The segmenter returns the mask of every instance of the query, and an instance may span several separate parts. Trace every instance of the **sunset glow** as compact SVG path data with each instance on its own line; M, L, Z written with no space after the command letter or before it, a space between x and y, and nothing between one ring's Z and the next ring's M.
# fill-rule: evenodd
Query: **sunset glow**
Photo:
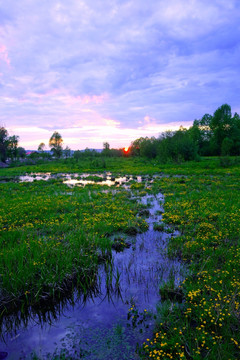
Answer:
M15 0L1 3L0 60L0 126L6 127L10 135L19 135L19 146L34 150L42 141L46 144L54 131L58 131L63 137L64 146L68 146L73 150L89 148L101 149L103 142L108 142L112 148L123 148L139 137L158 137L162 131L178 129L180 125L187 128L206 113L212 114L221 104L230 103L233 112L240 113L238 94L239 87L240 27L239 28L240 4L237 0L221 1L194 0L184 3L179 0L146 2L142 0L136 1L102 1L98 4L92 0L75 1L71 0L44 2L38 0L31 2L23 0L18 7ZM28 129L34 129L31 134Z

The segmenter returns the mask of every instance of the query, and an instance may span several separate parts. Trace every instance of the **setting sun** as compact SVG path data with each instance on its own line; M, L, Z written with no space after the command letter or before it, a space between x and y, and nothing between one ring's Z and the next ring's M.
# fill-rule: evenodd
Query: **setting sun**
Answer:
M129 148L130 147L125 147L124 150L124 152L128 152Z

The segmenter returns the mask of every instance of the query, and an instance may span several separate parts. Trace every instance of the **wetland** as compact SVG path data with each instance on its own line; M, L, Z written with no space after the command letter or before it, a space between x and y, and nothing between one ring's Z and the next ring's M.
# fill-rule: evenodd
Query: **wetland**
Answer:
M54 282L50 283L47 291L47 279L44 283L41 294L39 285L29 290L22 289L22 294L16 298L2 299L2 340L1 344L2 354L8 354L7 359L28 358L35 356L46 358L58 350L66 353L73 358L80 358L97 359L106 359L113 350L115 359L125 358L132 359L136 358L136 346L143 342L147 333L150 337L154 327L154 319L157 304L160 299L159 284L171 278L177 286L182 278L180 261L167 258L166 247L169 237L178 235L176 230L168 228L155 232L154 224L161 223L164 199L161 193L151 195L148 187L153 181L152 177L130 176L116 177L109 173L104 175L82 174L64 174L51 176L51 174L32 174L15 178L11 189L21 189L23 197L31 192L35 200L25 202L29 207L29 216L33 214L32 203L38 204L35 219L27 225L27 236L29 236L29 228L33 229L32 244L27 246L28 250L33 246L36 227L40 220L41 206L36 200L42 191L46 192L46 188L53 187L55 200L60 196L61 202L77 202L83 191L91 205L92 217L88 232L99 215L105 217L98 220L94 235L101 233L99 243L94 244L93 237L84 256L93 258L89 265L90 271L84 285L81 279L70 278L62 292L56 285L55 294L51 293ZM38 251L30 253L34 272L30 277L45 276L48 255L44 251L40 254L41 243L38 237ZM126 197L129 203L134 205L135 211L129 210L126 224L123 217L115 223L116 214L110 218L109 207L112 212L117 206L117 213L121 212L122 204L117 202L119 197ZM53 246L63 246L67 242L63 236L63 229L56 234L56 223L51 220L48 229L48 240L54 236ZM24 231L26 222L19 224L20 218L19 210L15 210L14 221L9 231ZM117 328L120 337L124 336L124 352L122 341L107 346L105 330L109 332L108 336L114 336ZM100 197L108 202L99 212L94 200ZM94 338L97 334L96 328L105 335L97 337L101 344L101 350L94 344ZM85 340L78 349L72 344L83 337ZM47 232L45 220L43 237L45 248ZM89 212L84 214L85 227L88 223ZM72 214L73 209L68 205L66 213ZM25 262L17 256L13 261ZM68 229L68 236L72 236L72 229ZM58 266L60 259L56 259L54 266ZM81 212L86 205L85 201L81 206ZM60 204L57 211L65 209ZM57 222L58 228L65 221ZM35 301L37 290L40 297ZM61 257L66 255L63 247ZM38 224L38 233L43 230ZM26 270L26 262L21 271ZM25 282L31 282L26 276ZM33 259L34 253L38 258ZM30 297L32 292L35 298ZM75 234L77 226L75 222ZM18 311L13 310L19 307ZM104 225L108 221L108 226Z
M56 168L54 177L50 175L52 164L44 165L44 172L37 167L27 174L25 169L1 169L0 227L1 253L0 273L1 291L1 339L0 357L8 359L73 359L77 358L98 359L149 359L238 359L240 354L239 301L240 248L239 243L240 224L239 167L222 168L214 159L199 163L160 166L150 163L137 164L126 159L125 165L119 163L126 172L117 173L110 160L105 173L97 171L77 171L73 168L67 173L67 163ZM28 176L28 180L17 176Z

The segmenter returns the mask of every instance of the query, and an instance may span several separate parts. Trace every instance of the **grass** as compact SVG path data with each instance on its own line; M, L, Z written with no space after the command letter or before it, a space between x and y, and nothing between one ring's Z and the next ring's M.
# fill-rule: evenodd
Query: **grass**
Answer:
M225 169L226 175L200 175L193 167L192 174L187 177L184 182L175 177L158 179L153 186L154 191L162 190L165 195L163 221L180 230L180 236L171 239L168 245L168 256L177 257L187 264L190 275L183 281L178 290L183 298L183 303L173 299L172 294L177 293L172 284L165 284L161 286L160 293L164 294L163 305L159 307L159 318L154 337L145 342L141 355L143 359L213 359L240 359L240 310L239 306L240 284L239 280L240 266L240 249L239 244L240 222L240 185L238 176L230 175Z
M136 217L138 210L136 202L131 201L128 192L124 190L119 190L115 192L102 192L100 187L96 185L83 188L77 187L70 189L59 180L51 180L50 182L38 181L31 183L0 183L0 238L1 250L0 254L1 314L6 313L18 304L24 304L33 305L42 300L54 297L57 298L78 284L83 292L95 284L98 260L104 258L106 253L111 252L112 242L110 235L118 231L127 232L132 231L139 232L147 230L147 222L140 217Z
M10 177L9 178L27 173L43 173L50 172L55 174L58 173L78 173L80 174L84 172L91 173L102 173L106 171L110 171L116 174L120 173L124 174L141 175L150 175L162 173L169 175L191 175L192 173L200 175L223 175L227 173L240 176L240 161L239 157L218 158L216 157L207 157L201 158L199 162L191 161L182 163L162 164L155 160L150 161L143 158L98 158L80 159L78 162L71 158L57 161L51 161L34 165L23 165L16 167L0 168L0 179L3 178Z
M132 190L138 194L147 192L151 194L163 192L165 196L163 219L165 224L180 231L180 236L170 238L168 246L168 256L180 258L187 266L189 275L177 289L171 283L162 285L160 292L163 298L159 306L155 333L151 339L147 339L140 352L142 359L204 359L215 360L240 359L240 249L239 244L240 222L240 167L237 159L222 161L217 158L206 158L199 162L163 165L153 161L149 162L141 159L107 159L97 164L90 161L83 161L76 163L65 161L26 167L0 169L0 177L9 177L30 172L94 172L111 171L115 173L141 174L150 175L163 173L170 176L158 177L145 189L133 181ZM93 283L98 261L98 256L111 248L110 235L119 230L127 232L145 230L146 224L141 217L135 217L140 210L125 190L118 190L115 194L102 192L97 184L92 187L68 189L59 181L43 182L28 184L16 184L12 183L0 184L1 259L0 266L2 297L3 302L19 298L30 303L36 302L47 294L55 296L66 279L76 273L87 274L85 283L79 282L83 289L89 284ZM181 294L181 301L177 301L172 294Z

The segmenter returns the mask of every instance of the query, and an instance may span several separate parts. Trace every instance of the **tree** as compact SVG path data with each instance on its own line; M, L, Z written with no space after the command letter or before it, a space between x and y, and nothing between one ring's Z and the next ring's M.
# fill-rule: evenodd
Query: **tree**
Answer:
M18 149L18 144L19 136L14 135L9 137L8 136L8 141L7 152L8 156L12 159L10 160L16 160L18 154L17 147Z
M38 147L38 151L42 153L43 152L44 152L45 147L46 147L44 143L42 142L41 142Z
M152 138L145 137L143 141L141 142L140 147L140 156L143 156L148 158L151 159L155 158L157 154L157 150L158 142L155 137L150 137Z
M73 156L77 163L79 161L82 156L82 154L80 150L76 150L76 152L75 150Z
M194 141L189 130L180 127L179 131L171 132L173 131L168 131L163 134L159 140L158 153L159 160L164 163L171 161L176 161L174 162L193 160L197 157L197 149L198 149L197 145Z
M62 154L63 149L62 146L63 140L61 135L56 130L51 137L49 141L49 147L50 147L52 152L55 157L60 158Z
M198 147L198 151L200 155L211 155L213 146L212 136L213 138L213 132L210 127L210 124L212 120L212 116L208 114L206 114L199 120L194 120L193 125L189 130L190 135L194 142Z
M0 161L5 162L6 162L7 156L8 138L8 134L7 130L4 127L0 127Z
M136 156L140 156L141 154L141 149L142 145L145 141L145 138L141 137L137 139L132 142L130 147L131 155Z
M24 159L26 156L26 150L22 147L18 147L17 150L18 157L21 157L19 158Z
M105 156L111 156L110 145L108 142L104 142L103 144L103 148L102 155Z
M191 137L198 146L198 150L200 155L234 155L240 155L240 117L236 112L232 118L231 112L231 108L229 104L224 104L215 111L213 116L206 113L200 120L195 120L192 127L189 130Z
M65 158L69 158L71 155L71 150L67 145L66 147L63 151Z
M104 150L109 150L110 148L110 144L108 142L104 142L103 145Z
M230 105L226 104L224 104L216 110L212 118L210 123L210 127L213 132L213 140L215 147L216 154L220 154L221 153L222 143L225 137L230 137L230 135L232 128L232 122L231 109Z
M236 113L235 113L232 119L233 119L233 124L231 138L232 139L234 143L232 149L232 155L240 155L240 116Z
M227 137L226 136L222 142L221 149L221 155L225 156L230 155L232 147L233 147L233 140Z

